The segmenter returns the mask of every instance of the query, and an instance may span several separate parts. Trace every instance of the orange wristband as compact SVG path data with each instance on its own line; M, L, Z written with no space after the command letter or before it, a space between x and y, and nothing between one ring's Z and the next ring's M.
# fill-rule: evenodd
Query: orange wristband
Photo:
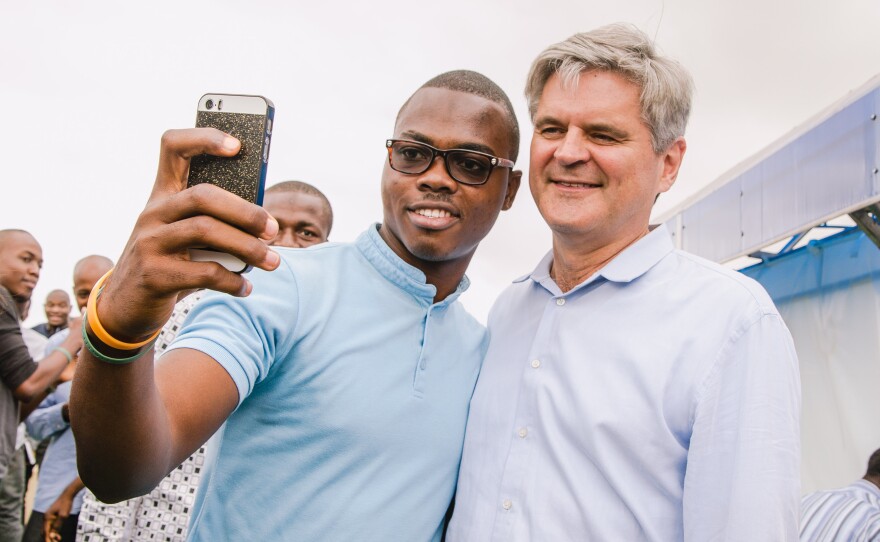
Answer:
M123 351L130 350L136 350L154 341L159 335L161 328L145 340L137 343L129 343L123 342L112 337L101 324L97 314L97 300L103 288L104 283L108 277L112 274L115 268L112 268L96 283L91 292L87 306L87 319L88 325L94 334L96 338L109 347L114 349Z

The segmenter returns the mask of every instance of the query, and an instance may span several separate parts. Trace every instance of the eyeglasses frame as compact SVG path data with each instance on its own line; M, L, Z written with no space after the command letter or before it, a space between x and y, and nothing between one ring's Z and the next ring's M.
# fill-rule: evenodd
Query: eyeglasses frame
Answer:
M419 175L430 169L438 156L442 157L445 169L450 178L461 184L469 186L480 186L487 183L493 172L496 167L503 168L514 168L515 162L483 152L469 149L456 148L443 150L432 146L423 142L405 139L386 139L386 146L388 153L389 166L395 171L407 175ZM490 159L490 168L486 176L486 179L479 183L464 182L456 178L451 172L447 157L450 152L463 152L480 155ZM425 147L431 150L432 156L422 171L416 172L406 172L398 170L394 165L391 157L394 143L398 142L410 143Z

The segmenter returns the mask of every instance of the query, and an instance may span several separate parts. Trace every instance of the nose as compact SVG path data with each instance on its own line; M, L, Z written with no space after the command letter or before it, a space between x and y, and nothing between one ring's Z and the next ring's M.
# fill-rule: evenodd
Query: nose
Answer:
M437 155L428 169L420 175L418 181L420 188L431 191L438 192L455 192L458 188L458 183L452 178L447 169L444 157Z
M39 263L33 260L28 266L28 270L29 274L38 279L40 275L40 271L41 271Z
M564 165L573 165L582 162L587 162L590 158L590 154L585 136L580 130L573 129L569 129L557 147L554 153L554 158Z

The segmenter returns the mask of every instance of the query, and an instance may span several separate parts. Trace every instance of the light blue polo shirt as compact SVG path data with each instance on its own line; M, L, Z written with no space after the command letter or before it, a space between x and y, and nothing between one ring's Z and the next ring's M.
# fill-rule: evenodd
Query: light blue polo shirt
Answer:
M214 439L190 525L190 540L439 541L444 517L455 487L469 404L487 342L485 329L454 300L469 286L465 277L454 294L434 305L435 288L425 283L425 275L396 256L372 226L352 244L325 244L306 249L278 249L282 265L273 272L255 270L248 275L254 286L251 296L241 299L217 293L208 294L193 311L172 348L193 348L209 354L229 372L239 389L240 404Z

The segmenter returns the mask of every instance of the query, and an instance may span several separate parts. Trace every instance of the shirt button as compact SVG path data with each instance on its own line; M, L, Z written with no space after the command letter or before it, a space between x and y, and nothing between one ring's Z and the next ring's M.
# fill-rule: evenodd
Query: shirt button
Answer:
M520 428L518 431L518 435L520 438L524 438L527 436L528 432L529 431L525 428Z
M502 502L502 506L504 510L510 510L512 506L512 504L511 500L507 499L506 499Z
M564 305L566 301L565 298L557 298L556 300L556 304L559 306L563 306Z
M536 369L540 367L541 365L541 361L537 359L535 359L531 361L531 367L535 368Z

